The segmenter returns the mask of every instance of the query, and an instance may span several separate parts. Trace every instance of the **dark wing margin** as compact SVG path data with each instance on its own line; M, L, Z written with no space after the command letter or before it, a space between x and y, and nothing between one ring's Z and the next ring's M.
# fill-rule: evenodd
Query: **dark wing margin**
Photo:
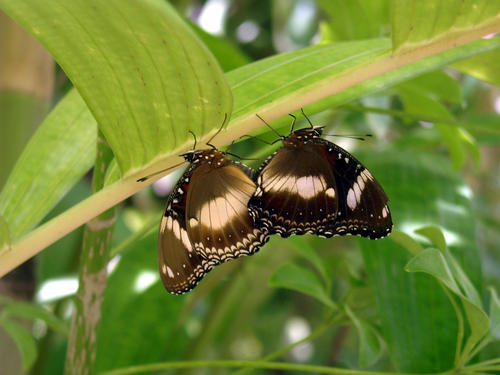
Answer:
M316 139L316 144L325 149L328 153L337 188L339 203L337 218L329 224L329 230L332 235L358 235L375 239L387 236L392 231L392 219L388 204L388 199L384 191L378 182L372 175L356 158L340 147L324 139Z
M161 221L160 226L158 242L158 248L159 270L162 281L167 291L173 294L182 294L194 288L198 282L212 267L198 254L194 250L187 234L185 220L186 192L190 177L195 167L190 167L182 176L174 188L167 201L166 209Z

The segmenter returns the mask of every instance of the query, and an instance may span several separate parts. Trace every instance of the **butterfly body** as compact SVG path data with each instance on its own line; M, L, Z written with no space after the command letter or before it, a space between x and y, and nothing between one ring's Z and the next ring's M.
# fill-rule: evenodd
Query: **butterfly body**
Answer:
M180 179L169 197L160 227L158 250L160 275L167 290L174 294L182 294L193 288L201 278L215 266L228 260L255 253L268 239L268 229L255 227L247 209L248 201L255 190L255 184L252 179L253 171L249 168L228 158L224 153L214 149L192 151L183 155L190 165Z
M268 158L258 171L257 188L249 203L249 211L257 224L268 228L271 233L276 233L284 237L309 233L325 237L337 235L359 235L374 239L386 236L392 228L392 221L387 203L388 199L380 185L363 165L345 150L321 137L322 127L312 127L295 131L282 138L283 147Z

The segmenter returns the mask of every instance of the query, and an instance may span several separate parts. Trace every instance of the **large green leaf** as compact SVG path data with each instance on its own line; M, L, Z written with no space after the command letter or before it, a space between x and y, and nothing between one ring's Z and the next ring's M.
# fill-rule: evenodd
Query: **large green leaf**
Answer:
M262 123L254 116L257 112L270 121L296 109L319 100L318 105L324 107L335 105L387 87L418 74L496 47L500 44L498 39L480 41L420 60L418 59L439 51L426 51L394 57L389 56L390 46L388 40L377 40L317 46L263 60L228 73L228 79L231 83L235 97L235 110L227 131L220 133L214 140L215 145L223 145L254 129L261 127ZM157 161L95 194L90 198L21 239L14 242L13 251L0 259L0 275L42 249L46 246L96 215L141 189L145 185L136 183L137 179L147 174L179 163L178 153L192 146L186 143L181 149L169 149L166 143L162 156L158 155ZM182 121L179 125L187 133L187 124ZM21 19L24 15L16 13Z
M464 295L458 287L457 282L463 287L463 283L459 278L455 279L454 275L452 275L453 264L449 264L444 255L437 249L433 248L429 248L420 253L410 260L406 268L410 272L424 272L431 275L440 281L456 295L460 298L469 324L470 332L463 349L464 353L461 360L462 365L472 349L484 336L488 331L490 325L488 317L482 308L481 303L477 298L469 297L468 292Z
M51 53L78 89L97 121L116 157L122 173L144 165L166 151L191 142L191 136L186 130L191 130L200 136L221 125L225 115L231 113L231 94L221 70L215 59L166 1L156 0L132 0L124 2L119 0L94 1L74 0L69 3L64 0L49 0L42 3L35 0L11 1L1 0L0 5L5 11L36 37Z
M413 256L400 245L389 239L375 241L361 241L363 256L376 298L385 340L394 365L398 371L420 373L444 371L454 366L458 324L455 312L448 298L437 281L426 274L408 274L404 267ZM473 217L468 189L452 171L449 163L439 157L407 151L403 153L382 153L370 156L367 166L381 183L390 199L389 204L396 227L413 236L414 230L425 225L434 224L443 229L448 246L476 289L481 290L482 282L480 260L476 246L475 229L470 224Z
M0 213L8 223L10 235L13 240L17 238L38 223L61 198L91 167L95 154L95 148L97 133L97 127L95 121L77 92L73 90L65 97L49 115L36 132L21 155L0 195Z
M497 32L500 24L500 2L485 0L448 0L444 1L424 0L392 0L392 29L393 47L399 52L414 49L426 44L440 42L451 47L455 46L464 30L479 36Z

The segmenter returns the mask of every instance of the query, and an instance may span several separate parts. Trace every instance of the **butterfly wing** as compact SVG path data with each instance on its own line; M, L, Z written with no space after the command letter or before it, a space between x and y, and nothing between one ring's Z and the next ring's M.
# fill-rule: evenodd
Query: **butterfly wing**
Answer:
M268 240L269 235L267 229L254 226L253 221L248 212L247 205L251 195L255 190L255 184L249 176L248 171L240 167L238 163L231 162L221 168L198 168L194 173L192 186L189 191L187 199L189 203L186 218L188 235L192 242L196 252L212 266L241 256L252 255Z
M328 235L358 235L375 239L387 236L392 228L392 221L390 211L387 205L388 199L383 189L367 169L355 158L349 153L340 147L324 139L317 138L311 146L315 148L318 154L323 154L330 164L335 178L339 203L337 217L328 227Z
M189 178L194 168L190 168L184 174L179 181L169 197L165 213L161 220L158 245L159 265L159 269L162 281L167 291L173 294L181 294L191 290L204 275L213 267L195 251L187 233L185 218L186 198L189 185Z
M249 211L255 220L260 225L268 227L271 233L278 233L283 237L287 237L293 234L302 234L311 233L326 237L330 236L327 227L336 217L338 206L338 197L335 179L328 163L322 155L318 155L314 150L306 147L298 148L291 148L283 147L270 157L261 168L257 182L257 188L249 203Z

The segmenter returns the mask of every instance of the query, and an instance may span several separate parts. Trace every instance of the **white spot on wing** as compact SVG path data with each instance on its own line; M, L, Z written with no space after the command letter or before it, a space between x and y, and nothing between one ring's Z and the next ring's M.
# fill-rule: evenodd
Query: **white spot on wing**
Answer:
M172 278L174 278L174 274L172 270L169 266L165 267L167 268L167 272L169 277Z
M357 204L356 198L355 195L353 188L349 189L347 196L347 204L350 209L353 210L356 208Z
M328 188L325 192L326 195L331 198L334 198L336 194L334 189L330 187L331 188Z
M383 206L385 207L382 210L382 217L385 218L388 216L388 210L387 206Z

